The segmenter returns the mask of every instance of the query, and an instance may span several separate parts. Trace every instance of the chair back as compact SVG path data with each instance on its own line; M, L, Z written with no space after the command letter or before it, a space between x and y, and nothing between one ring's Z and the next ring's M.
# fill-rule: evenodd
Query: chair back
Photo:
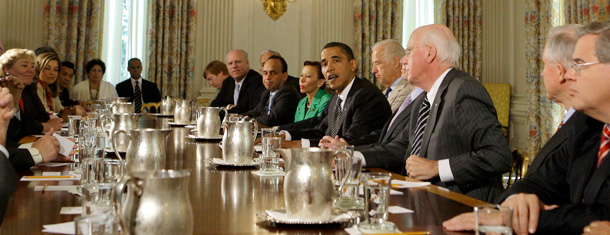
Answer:
M141 109L142 111L142 113L159 113L160 109L160 102L155 103L149 102L151 103L147 103L143 104Z
M508 133L509 135L510 114L511 92L511 88L510 84L506 83L482 83L487 90L492 100L497 112L497 117L501 125L504 132L506 138L509 139Z

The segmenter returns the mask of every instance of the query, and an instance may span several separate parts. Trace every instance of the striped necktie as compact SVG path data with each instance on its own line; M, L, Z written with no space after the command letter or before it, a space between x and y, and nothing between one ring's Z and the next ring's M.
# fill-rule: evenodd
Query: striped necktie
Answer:
M602 132L601 139L600 148L598 154L597 166L599 167L599 166L610 150L610 125L606 123Z
M139 85L139 81L136 80L135 83L135 91L134 98L135 108L134 106L135 113L140 113L141 111L142 103L141 90Z
M419 111L415 133L415 137L414 141L412 145L411 155L419 155L421 147L422 139L427 122L427 121L429 114L430 108L430 104L427 97L426 96L421 107Z
M333 137L339 134L339 132L338 134L342 121L341 119L340 121L341 113L342 113L341 106L342 99L339 97L337 97L337 98L334 110L333 111L331 127L331 131L330 133Z
M392 89L391 88L387 88L387 89L384 95L386 99L387 99L392 91Z

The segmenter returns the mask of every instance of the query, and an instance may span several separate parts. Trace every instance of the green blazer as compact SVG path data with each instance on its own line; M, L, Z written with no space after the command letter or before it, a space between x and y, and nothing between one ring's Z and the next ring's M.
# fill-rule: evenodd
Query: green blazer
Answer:
M314 97L308 111L306 113L307 101L307 97L302 98L297 107L295 114L295 122L299 122L299 121L311 118L320 116L324 109L327 103L331 98L332 96L328 93L322 89L319 89Z

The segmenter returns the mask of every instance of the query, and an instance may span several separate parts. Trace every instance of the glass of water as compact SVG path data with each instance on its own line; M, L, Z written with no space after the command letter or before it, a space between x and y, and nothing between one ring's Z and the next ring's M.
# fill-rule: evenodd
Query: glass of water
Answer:
M391 179L391 173L374 172L370 173L366 173L362 174L361 181L364 186L364 214L365 220L358 225L358 229L363 233L392 233L396 231L396 227L394 223L387 221L390 195Z
M362 165L362 160L360 159L353 158L351 164L351 174L344 174L343 177L347 177L344 184L342 188L339 188L339 197L335 199L334 204L337 207L343 209L362 209L364 205L364 200L360 196L360 176ZM348 162L342 160L341 164L345 165L349 164ZM349 167L344 165L344 170L346 170L345 167Z
M89 215L95 213L102 213L112 215L114 210L114 196L113 192L115 184L109 183L92 183L82 185L83 204L83 208L82 215Z
M260 172L264 174L275 174L280 172L283 170L279 166L279 154L275 151L281 147L281 137L263 137L262 142L263 152L261 156L261 163Z
M513 208L499 205L481 205L474 208L475 215L476 229L476 234L493 235L509 235L513 234L512 227L512 216Z
M119 234L119 221L118 217L106 214L100 213L92 213L94 214L80 216L75 218L75 235L110 235Z

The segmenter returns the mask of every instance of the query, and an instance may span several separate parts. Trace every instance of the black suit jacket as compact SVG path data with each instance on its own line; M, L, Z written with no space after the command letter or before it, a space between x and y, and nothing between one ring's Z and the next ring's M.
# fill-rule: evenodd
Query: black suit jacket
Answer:
M299 78L295 77L289 75L287 79L286 83L290 84L291 86L295 88L295 89L299 94L302 97L300 98L304 98L307 95L304 93L300 93L300 91Z
M16 170L23 170L28 169L35 165L35 163L28 149L19 149L20 144L16 142L11 142L7 141L6 144L6 148L9 153L9 160L13 166Z
M537 234L579 234L583 232L583 227L596 220L610 220L610 161L607 156L597 168L597 156L600 145L601 133L604 124L590 117L586 117L583 124L569 128L570 133L566 144L552 157L543 162L538 170L527 176L521 181L515 182L502 196L500 202L511 195L519 193L532 193L537 195L541 201L548 205L557 204L558 208L551 210L545 210L541 211L537 230ZM579 113L573 115L585 115Z
M258 104L262 93L266 90L262 82L262 78L260 74L254 70L250 69L244 80L241 88L240 89L239 100L235 107L229 110L230 113L244 113L255 108ZM224 107L230 104L234 104L233 98L235 87L235 80L230 77L224 80L221 88L216 98L209 104L214 107Z
M480 200L490 202L496 199L504 190L501 177L503 173L508 172L512 166L512 156L507 142L497 118L495 107L487 91L481 83L462 71L451 69L441 83L431 107L426 126L422 138L420 156L431 160L437 160L449 159L450 168L455 180L447 182L441 182L439 177L431 178L429 182ZM416 117L426 95L424 92L415 101L411 112L415 115L409 122L409 144L414 142L417 121ZM405 155L405 160L410 156L411 145Z
M586 119L587 116L583 114L575 115L578 112L575 112L557 132L553 135L541 149L536 156L528 168L526 176L530 175L534 172L549 158L556 154L559 149L566 143L569 135L569 130L574 126L578 127L582 125Z
M340 119L343 120L339 130L339 135L349 141L356 139L373 131L381 129L386 121L391 117L391 107L379 89L368 81L357 77L355 77L351 88L346 99ZM314 128L288 130L293 140L304 138L310 139L311 146L317 146L320 139L325 135L331 135L330 130L331 115L327 115L330 111L335 109L338 94L334 94L327 106L323 114L324 118ZM308 122L315 123L315 119ZM301 123L306 124L307 122Z
M299 93L291 85L286 82L279 88L273 98L272 108L269 116L266 111L265 111L269 104L270 92L267 90L263 92L261 99L257 106L244 114L250 116L250 118L254 118L258 123L267 126L274 126L293 122L296 109L301 98Z
M70 94L68 89L66 88L64 88L60 90L60 92L59 96L62 106L66 107L71 106L77 105L79 103L76 101L74 101L70 99Z
M0 152L0 226L2 222L10 199L15 190L15 186L17 181L17 177L16 173L11 164L4 154Z
M141 88L142 86L142 98L143 103L157 103L161 101L161 95L159 90L156 84L150 81L141 78L142 83ZM129 102L133 102L134 98L134 90L131 82L131 78L130 78L116 85L116 89L119 97L130 97Z
M7 141L18 142L23 136L41 134L43 130L42 123L49 121L50 118L39 98L36 92L36 84L35 82L30 85L25 87L21 96L22 97L25 110L21 110L21 120L17 119L17 117L13 117L10 122L7 133Z
M355 146L355 150L361 152L364 156L366 163L366 167L376 167L397 173L401 173L404 164L403 159L408 145L401 141L400 138L407 139L408 131L407 130L409 122L412 116L411 114L412 102L401 112L394 115L398 115L392 126L388 130L388 127L393 117L386 122L379 135L376 143L363 145ZM355 145L366 138L370 138L375 135L375 133L348 143ZM402 133L406 131L407 135Z

